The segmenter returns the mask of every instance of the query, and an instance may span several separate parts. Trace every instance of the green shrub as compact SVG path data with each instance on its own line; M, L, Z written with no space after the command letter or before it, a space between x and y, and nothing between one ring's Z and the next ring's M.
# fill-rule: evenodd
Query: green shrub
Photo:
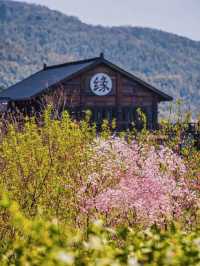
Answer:
M156 133L149 132L145 129L138 133L134 130L128 133L121 134L119 138L112 140L112 133L106 120L103 125L103 131L97 136L95 126L89 126L89 118L81 122L73 122L67 113L63 113L62 120L51 119L50 109L45 113L42 127L34 119L27 119L24 125L20 128L14 124L10 124L6 133L1 133L0 156L0 189L1 193L0 214L0 265L100 265L152 265L200 265L200 231L198 226L199 216L198 207L183 206L184 215L180 215L179 224L175 223L175 218L170 221L163 219L163 223L159 223L149 226L136 225L134 215L119 216L120 212L115 210L102 214L93 209L91 213L84 210L83 199L94 199L108 191L114 191L115 187L124 176L128 179L136 169L140 171L149 167L143 168L148 158L158 158L160 146L157 142L160 134L166 135L171 128L170 123L165 122L162 129ZM179 181L183 177L188 191L199 203L200 153L191 146L186 146L183 155L173 153L170 149L176 152L176 148L180 140L181 125L175 128L175 137L165 141L165 149L167 156L171 153L176 160L168 160L158 165L156 160L148 161L150 172L157 171L162 175L166 170L171 179ZM96 183L92 183L92 174L99 178ZM184 169L177 171L176 165L183 165ZM167 199L177 202L176 195ZM112 145L109 152L105 154L105 148ZM132 148L131 143L136 143L132 146L138 149L136 154ZM151 156L147 156L146 150L150 152ZM138 159L132 163L133 157ZM189 200L185 199L183 205ZM119 209L123 211L123 206Z
M32 219L27 219L21 212L17 204L11 201L4 195L1 201L1 206L9 211L10 223L15 231L15 239L4 246L0 253L0 261L2 266L13 265L102 265L108 266L113 265L127 265L131 266L142 265L147 265L151 266L158 265L199 265L200 261L200 229L191 232L187 232L172 224L169 230L162 230L155 227L142 231L138 231L124 227L113 229L106 228L101 221L94 221L88 228L87 232L76 230L74 228L59 224L58 220L49 221L39 217Z

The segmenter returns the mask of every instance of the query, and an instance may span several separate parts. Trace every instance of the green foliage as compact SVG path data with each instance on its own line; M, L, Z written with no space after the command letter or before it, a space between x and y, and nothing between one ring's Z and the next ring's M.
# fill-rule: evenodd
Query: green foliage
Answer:
M184 218L187 221L197 221L193 224L167 224L158 228L155 224L152 228L136 227L133 222L129 224L125 221L126 226L115 226L109 229L102 214L102 221L94 221L87 212L82 211L80 201L81 190L84 186L86 198L96 194L88 182L88 177L93 173L102 174L104 178L109 173L109 169L102 173L105 155L97 156L97 160L91 160L95 156L93 147L97 141L97 135L95 126L89 126L90 114L86 111L85 120L78 123L71 120L67 112L63 112L61 120L52 119L52 112L50 108L45 112L41 127L34 119L26 119L25 124L21 126L14 124L10 124L6 132L1 130L0 157L0 265L4 266L11 265L27 266L52 265L111 265L115 266L120 265L138 266L143 265L155 266L170 265L200 265L200 232L198 224L199 218L198 210L188 211ZM127 141L136 140L141 144L158 146L158 139L160 135L165 136L173 129L173 138L165 139L165 145L176 151L178 145L180 141L180 133L184 128L184 119L174 129L169 121L163 121L161 130L156 133L148 132L146 127L139 133L134 129L130 132L124 132L122 138L126 137ZM192 190L199 198L200 156L197 150L187 145L182 158L187 168L187 178ZM108 121L104 121L101 133L98 134L98 140L103 142L111 137L112 133ZM104 191L106 187L115 185L117 172L112 171L112 176L105 181L99 182L100 190ZM147 122L143 113L139 110L138 111L144 124ZM116 213L109 219L119 219ZM110 157L111 162L116 160ZM131 216L126 218L135 219ZM114 128L115 121L112 122ZM192 215L196 217L188 217ZM132 224L132 228L128 227Z
M191 232L182 231L177 225L172 224L168 231L162 230L155 227L144 231L138 231L128 228L119 228L115 229L106 228L101 221L94 221L88 228L87 237L79 230L75 230L71 227L64 225L60 225L57 220L49 221L39 217L31 220L26 218L20 210L18 205L14 202L9 200L4 194L1 201L1 206L9 212L10 220L16 235L15 239L11 242L6 244L0 251L0 262L2 266L13 265L17 265L21 266L28 265L57 265L61 266L68 265L99 265L103 266L117 265L121 266L126 265L133 266L146 265L151 266L160 265L199 265L200 261L200 233L199 228Z
M27 215L32 216L38 212L38 206L40 206L40 211L48 216L56 216L60 221L67 220L74 223L76 219L79 209L77 209L77 198L74 196L78 193L80 186L84 181L90 170L90 165L87 165L91 155L90 149L87 145L92 142L95 136L92 128L89 128L88 124L85 120L79 125L71 121L67 113L63 113L63 117L61 121L50 119L50 110L46 112L43 127L39 127L34 120L27 120L24 127L20 132L12 125L9 126L8 132L0 147L0 159L2 167L0 184L6 188L12 198L18 201L21 207ZM66 207L69 207L66 213Z
M200 43L171 34L156 30L144 28L132 27L115 27L109 28L88 25L73 17L66 16L58 12L52 11L44 7L11 1L0 1L0 2L0 32L3 42L1 46L0 79L0 86L8 86L36 71L41 69L43 63L54 64L81 58L81 59L96 56L104 51L107 58L141 77L176 98L181 98L187 105L184 109L189 109L197 114L199 112L200 92Z

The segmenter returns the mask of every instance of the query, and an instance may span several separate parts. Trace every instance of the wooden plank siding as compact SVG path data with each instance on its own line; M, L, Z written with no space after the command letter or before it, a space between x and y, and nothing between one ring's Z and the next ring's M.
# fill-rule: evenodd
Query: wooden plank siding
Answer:
M92 121L99 125L101 124L103 119L107 119L111 121L116 118L117 122L118 128L130 128L133 122L138 125L136 108L142 108L140 109L146 113L149 129L155 129L157 125L157 107L159 100L156 94L150 91L143 86L125 77L120 73L111 69L105 65L101 65L76 77L68 81L64 81L60 84L59 84L46 94L45 92L45 97L53 98L55 99L50 101L58 101L56 94L65 99L65 109L71 110L71 113L77 113L76 118L80 118L80 112L88 109L92 111ZM94 95L90 88L90 78L97 73L104 73L110 76L112 80L113 86L112 92L105 96L98 96Z

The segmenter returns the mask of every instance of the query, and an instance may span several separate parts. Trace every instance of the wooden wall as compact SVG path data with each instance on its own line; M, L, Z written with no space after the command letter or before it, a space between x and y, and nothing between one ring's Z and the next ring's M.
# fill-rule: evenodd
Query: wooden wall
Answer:
M106 65L100 65L95 68L80 75L73 79L64 81L49 89L49 91L37 98L37 106L40 99L45 99L45 104L49 103L53 103L53 105L61 111L67 108L74 114L76 119L81 119L81 110L91 109L93 113L92 119L98 124L101 124L102 120L106 118L111 121L115 117L117 120L118 128L129 128L134 121L140 128L136 110L140 108L146 113L148 120L148 127L151 129L155 129L157 122L157 108L159 100L158 96L147 88L141 85L137 82L128 78L116 71L114 71ZM107 96L98 96L94 95L90 88L90 78L97 73L103 73L107 74L111 77L113 85L112 91Z

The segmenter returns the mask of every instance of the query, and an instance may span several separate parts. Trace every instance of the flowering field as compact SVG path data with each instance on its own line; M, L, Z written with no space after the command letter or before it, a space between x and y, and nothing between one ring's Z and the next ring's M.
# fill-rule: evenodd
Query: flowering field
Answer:
M50 119L47 111L42 128L33 119L27 120L23 128L19 128L18 124L10 124L7 132L1 133L0 158L0 185L1 189L0 214L0 236L1 240L0 253L1 265L143 265L200 265L199 195L200 187L200 153L191 145L185 145L183 149L178 151L179 137L180 128L176 128L174 137L159 145L157 140L159 135L169 128L168 124L159 132L153 134L144 129L139 133L131 132L114 137L105 121L101 134L97 134L94 126L89 126L87 119L79 124L71 121L67 113L64 113L61 121Z

